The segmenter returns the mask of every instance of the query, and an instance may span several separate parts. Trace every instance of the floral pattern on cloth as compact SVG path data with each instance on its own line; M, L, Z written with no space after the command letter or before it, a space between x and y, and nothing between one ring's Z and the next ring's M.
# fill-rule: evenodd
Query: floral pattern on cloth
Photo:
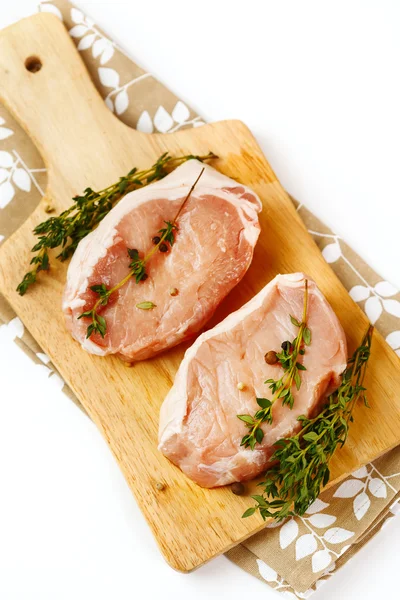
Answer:
M400 512L400 447L355 472L339 484L322 493L302 518L290 518L279 524L273 523L227 553L229 559L288 598L308 598L343 564L378 531ZM169 133L183 128L202 126L204 121L153 76L142 69L84 13L64 0L41 2L38 10L52 13L63 21L105 103L124 123L143 132ZM349 292L396 353L400 356L400 294L394 286L380 278L338 235L334 234L302 205L293 200L299 213L325 258ZM20 226L37 205L46 186L46 172L41 158L30 139L4 107L0 106L0 244ZM49 358L44 354L4 299L0 295L0 325L9 339L13 340L24 349L57 387L61 388L80 406L77 400L56 372Z

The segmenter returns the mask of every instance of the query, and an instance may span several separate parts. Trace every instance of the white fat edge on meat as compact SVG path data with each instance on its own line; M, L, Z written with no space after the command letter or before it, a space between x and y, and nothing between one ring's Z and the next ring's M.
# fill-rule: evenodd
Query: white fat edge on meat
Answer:
M244 226L244 234L249 243L254 246L257 240L259 233L257 214L262 208L261 202L257 195L249 188L220 173L208 165L194 159L183 164L161 180L143 188L129 193L112 209L95 230L86 236L79 244L74 254L68 269L66 288L62 306L64 311L73 310L83 305L84 301L78 297L87 290L88 281L97 262L106 255L108 248L114 243L117 232L116 227L122 219L134 208L153 200L159 200L161 191L169 192L167 200L173 201L187 194L196 178L203 168L205 169L201 179L196 187L196 195L200 196L214 193L218 189L218 196L233 204L237 210ZM221 188L228 186L233 187L239 185L244 188L244 193L250 193L254 199L254 203L245 199L240 199L237 195ZM92 351L95 344L89 341L86 345L85 349ZM85 271L80 268L81 264L85 264ZM249 221L245 215L252 218L253 222ZM186 179L189 183L178 183Z
M249 448L245 448L241 447L239 453L233 456L221 458L218 462L216 462L211 465L200 463L197 468L200 473L218 477L213 483L211 487L217 487L229 484L237 480L232 476L232 472L239 467L238 461L239 459L242 466L245 462L253 468L256 463L263 465L265 461L265 453L264 449L258 450L252 450Z
M200 335L186 352L177 372L173 386L163 402L160 412L159 439L159 449L162 450L163 445L175 434L181 433L183 429L183 421L187 412L187 383L188 369L191 361L195 356L200 346L206 341L232 329L245 318L260 308L271 291L281 285L294 288L303 286L304 280L308 280L308 292L315 295L323 302L325 298L313 280L302 273L294 273L292 274L278 275L265 286L261 291L242 307L229 315L220 323L210 330ZM327 307L331 316L341 328L340 322L328 302ZM340 373L344 370L346 363L340 366Z
M187 390L186 386L187 380L188 368L192 359L196 354L200 346L206 341L218 335L226 332L234 328L243 319L261 307L265 299L271 290L278 284L280 279L298 284L304 280L304 275L300 273L291 275L278 275L265 286L261 291L242 307L236 311L230 314L221 322L212 329L200 335L192 345L186 352L176 375L173 386L163 402L160 412L159 443L160 450L165 441L173 435L182 431L183 420L186 415L187 409Z

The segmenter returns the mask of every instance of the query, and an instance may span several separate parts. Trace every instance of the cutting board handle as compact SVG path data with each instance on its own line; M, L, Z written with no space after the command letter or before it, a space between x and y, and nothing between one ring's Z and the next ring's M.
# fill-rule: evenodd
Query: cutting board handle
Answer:
M107 132L120 127L122 144L126 134L126 127L109 111L93 84L77 50L63 24L56 16L46 13L39 13L5 29L0 32L0 99L32 138L43 158L48 170L49 181L56 170L58 175L67 178L78 171L85 174L85 163L89 164L94 160L110 160L110 141ZM85 185L84 175L78 185ZM88 136L91 136L92 144L87 144ZM93 147L97 149L93 157Z

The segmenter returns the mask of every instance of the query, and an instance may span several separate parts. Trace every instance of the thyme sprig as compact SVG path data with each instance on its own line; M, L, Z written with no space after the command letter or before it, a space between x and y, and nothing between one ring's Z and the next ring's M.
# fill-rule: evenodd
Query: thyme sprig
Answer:
M33 231L39 241L32 247L32 252L37 253L29 263L35 266L31 271L27 272L17 288L19 294L24 295L30 286L34 284L40 271L48 271L50 267L49 249L61 248L61 252L55 257L63 262L72 256L81 240L96 227L122 197L134 190L145 186L164 177L181 164L191 159L196 159L202 162L218 157L210 151L207 155L198 156L192 155L173 157L166 153L160 156L154 165L148 169L140 171L134 168L117 182L98 192L89 187L85 189L84 194L73 198L73 204L58 216L49 218L35 227Z
M297 417L303 426L298 434L290 438L282 439L275 443L276 450L270 460L277 463L266 473L266 480L258 484L263 488L264 494L252 496L257 505L245 511L242 517L247 517L259 511L264 520L270 516L279 521L289 516L303 515L311 504L316 500L322 488L328 483L330 475L329 463L337 448L345 444L348 434L350 424L353 420L353 410L359 399L363 400L365 405L368 406L365 394L364 379L371 351L373 327L370 326L361 343L349 360L342 377L342 383L336 391L329 396L327 403L319 415L311 419L304 416Z
M133 277L137 284L141 281L145 281L148 276L146 272L146 265L155 253L167 242L173 247L174 241L174 231L178 230L177 220L204 172L204 167L192 185L188 193L182 202L173 220L171 221L164 221L166 227L159 230L161 236L157 236L157 242L145 256L141 259L137 249L128 249L128 255L130 259L128 274L109 290L104 283L91 286L90 289L100 296L92 308L79 315L78 319L85 318L89 318L91 321L87 328L86 338L88 338L94 333L99 333L103 339L106 333L107 327L106 321L102 316L98 314L98 309L108 304L111 295L121 288ZM148 310L157 306L149 301L143 301L135 306Z
M261 427L262 423L272 424L273 420L272 409L275 403L278 399L282 399L282 405L288 405L292 410L294 403L294 398L292 389L294 384L299 391L301 384L301 380L300 371L306 370L305 366L299 362L299 357L305 354L304 345L309 346L311 343L311 332L307 325L308 295L308 280L305 280L305 286L302 321L300 322L293 316L289 315L292 324L300 329L296 337L292 342L286 341L281 344L282 352L276 353L276 357L284 372L281 378L277 380L271 379L267 379L264 383L271 389L272 395L272 399L262 398L256 397L257 404L260 408L253 416L246 414L237 415L238 418L245 423L246 427L251 431L241 439L241 446L254 450L256 443L261 443L264 437L264 433Z

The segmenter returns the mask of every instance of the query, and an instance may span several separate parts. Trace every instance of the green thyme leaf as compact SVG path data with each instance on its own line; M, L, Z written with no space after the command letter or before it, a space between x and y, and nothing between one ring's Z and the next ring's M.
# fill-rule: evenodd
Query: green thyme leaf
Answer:
M196 159L202 162L213 159L218 157L210 151L207 155L198 156L190 155L174 157L165 152L151 168L139 171L135 167L129 171L128 175L121 177L119 181L98 192L89 187L85 189L84 194L73 197L73 204L59 215L55 217L51 217L36 226L32 232L39 238L31 250L38 253L30 263L37 266L27 273L17 288L19 294L24 295L30 286L37 281L37 274L41 271L48 271L50 266L48 249L62 248L56 257L59 261L65 261L73 255L80 241L96 227L124 195L138 188L145 186L154 181L161 179L177 167L190 159Z
M272 403L271 402L271 401L265 398L256 398L257 403L260 407L264 409L270 407Z
M254 419L250 415L246 415L242 414L244 415L237 415L237 418L246 423L250 425L251 425L254 423Z
M161 236L151 250L141 259L138 249L127 248L127 252L128 256L131 260L129 264L129 271L126 276L110 289L103 284L92 285L90 289L99 295L99 299L95 303L90 311L92 322L88 327L87 332L87 337L90 337L92 333L98 332L104 338L107 326L104 317L100 322L98 316L97 309L101 306L107 305L110 297L113 294L126 284L133 276L137 285L148 278L146 271L146 264L158 249L162 250L162 245L166 246L165 242L168 241L172 247L173 241L173 230L177 229L176 222L184 206L190 197L204 171L204 167L201 171L181 204L173 222L165 221L167 227L161 231L163 232ZM145 301L136 305L137 309L150 310L157 306L151 302ZM161 168L162 162L159 158L157 169ZM81 314L78 318L82 318Z
M253 515L255 513L256 509L255 507L250 507L243 513L242 518L246 518Z
M303 427L295 436L278 440L275 444L275 451L270 460L275 465L265 474L265 480L258 485L263 489L263 495L251 496L257 504L246 511L243 516L254 514L251 510L258 511L264 520L271 517L279 521L291 516L302 516L319 495L322 488L327 485L330 476L329 463L336 450L345 444L350 425L353 420L353 410L359 400L363 401L365 397L365 390L363 383L371 351L373 329L372 325L367 331L360 345L349 360L340 385L336 391L329 396L320 414L310 419L303 415L297 417Z
M91 318L92 316L92 310L89 310L84 312L78 316L78 320L82 318Z
M282 399L282 405L286 405L292 410L295 400L292 390L294 384L299 391L301 383L300 371L305 371L306 367L298 361L299 356L303 356L305 352L303 345L304 341L304 332L307 330L306 339L311 341L311 333L306 323L308 303L308 281L305 279L305 286L302 321L301 323L293 316L289 315L291 322L300 329L295 339L291 342L287 340L282 343L281 348L282 352L275 353L280 365L284 372L282 377L277 380L270 378L265 381L272 393L272 399L260 398L256 398L256 402L260 406L262 410L258 410L252 418L250 415L237 415L237 417L246 423L246 427L251 431L242 438L241 445L253 449L257 443L261 443L264 434L259 426L263 423L273 424L272 406L278 399Z
M157 305L150 301L144 301L137 304L136 305L137 308L144 310L150 310L156 307Z
M262 441L264 437L264 435L263 430L259 427L258 427L255 432L255 438L258 444L259 442L259 445Z
M308 347L311 343L311 332L309 328L307 327L305 327L303 333L303 338L304 342Z
M301 325L301 323L291 315L289 315L290 317L290 319L293 325L297 326L295 327L300 327Z

